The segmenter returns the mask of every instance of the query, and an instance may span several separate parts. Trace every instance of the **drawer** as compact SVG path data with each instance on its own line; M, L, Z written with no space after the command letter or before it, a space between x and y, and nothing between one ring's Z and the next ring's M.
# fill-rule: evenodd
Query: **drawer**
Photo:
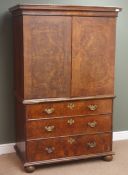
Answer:
M34 141L28 141L27 144L27 157L28 161L39 161L52 159L68 157L84 155L95 154L100 153L107 152L111 151L111 143L112 139L111 134L99 134L97 135L83 135L68 137L55 138L38 140Z
M47 119L43 119L35 121L30 120L30 121L27 122L27 138L30 139L42 138L53 137L69 135L79 134L83 133L90 134L97 132L104 132L111 131L112 129L112 120L111 115L97 115L95 116L84 116L66 117Z
M104 100L86 100L78 101L66 102L55 102L36 104L26 105L26 114L28 119L41 118L45 118L50 117L50 118L54 117L65 116L84 115L101 114L105 114L112 113L112 100L110 99L106 99Z

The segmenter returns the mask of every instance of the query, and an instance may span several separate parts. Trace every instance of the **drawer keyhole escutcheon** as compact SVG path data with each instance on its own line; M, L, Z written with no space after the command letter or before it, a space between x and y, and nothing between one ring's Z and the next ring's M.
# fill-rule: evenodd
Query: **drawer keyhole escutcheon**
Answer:
M89 110L94 111L96 110L98 106L96 105L90 105L88 106Z
M75 139L73 138L69 138L68 141L68 143L73 144L75 141Z
M93 142L88 142L87 145L89 148L95 148L96 146L96 142L95 141Z
M69 103L67 107L72 110L75 106L75 104L71 103Z
M55 149L54 147L46 147L45 149L49 155L50 154L53 153Z
M45 130L49 132L52 132L54 130L55 126L51 125L53 126L45 126Z
M52 114L55 110L54 108L47 108L43 111L48 114Z
M73 125L75 122L75 120L71 118L72 119L70 119L66 122L70 125Z
M88 126L92 128L95 128L97 126L97 122L95 121L91 122L88 122Z

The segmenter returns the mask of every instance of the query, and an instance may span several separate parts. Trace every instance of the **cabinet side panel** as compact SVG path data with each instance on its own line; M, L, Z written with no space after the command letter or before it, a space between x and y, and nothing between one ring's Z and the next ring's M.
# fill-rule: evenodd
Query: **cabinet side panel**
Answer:
M17 100L16 101L16 149L17 149L19 154L21 158L25 161L26 155L25 151L26 147L25 145L27 144L25 144L26 142L25 143L26 137L26 117L25 110L25 106Z
M74 17L73 20L73 35L72 40L73 38L72 49L72 96L86 96L107 95L113 95L114 93L114 77L115 43L115 18L105 17Z
M18 96L22 98L24 97L24 75L23 66L24 68L23 61L23 17L21 16L13 16L13 34L14 50L14 89L17 97Z
M54 97L70 97L70 85L71 63L71 17L49 16L24 16L24 50L25 72L25 99L30 99Z

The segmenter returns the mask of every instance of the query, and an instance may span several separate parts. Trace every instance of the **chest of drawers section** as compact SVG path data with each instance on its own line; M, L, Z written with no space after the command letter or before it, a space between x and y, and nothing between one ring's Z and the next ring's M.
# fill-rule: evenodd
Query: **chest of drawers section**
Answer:
M62 160L65 159L72 159L78 157L85 157L91 155L101 154L111 152L112 148L112 99L102 99L98 100L83 100L75 101L57 102L53 102L36 104L26 105L26 115L27 119L26 128L26 135L27 141L26 139L27 160L31 162L38 161L50 162L56 159Z

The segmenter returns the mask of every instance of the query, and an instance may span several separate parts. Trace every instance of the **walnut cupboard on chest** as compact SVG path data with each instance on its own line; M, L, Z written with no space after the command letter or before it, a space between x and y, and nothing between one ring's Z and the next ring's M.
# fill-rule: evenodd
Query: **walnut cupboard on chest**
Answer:
M115 43L116 17L121 9L113 7L97 7L75 6L32 5L19 5L10 8L13 18L14 52L14 66L15 86L16 108L16 150L18 154L23 161L26 171L30 172L34 171L36 165L43 164L89 158L94 157L100 157L108 161L112 160L112 120L114 92L114 73L115 51Z

